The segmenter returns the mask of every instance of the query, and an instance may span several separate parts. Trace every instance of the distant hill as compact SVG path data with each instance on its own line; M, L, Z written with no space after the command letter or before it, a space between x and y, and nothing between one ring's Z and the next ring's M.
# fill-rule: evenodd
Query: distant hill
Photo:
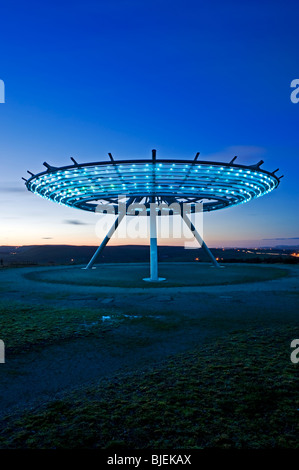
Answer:
M282 249L282 250L284 249L291 250L295 251L293 250L299 250L299 245L278 245L274 247L277 249Z
M16 265L37 265L86 264L90 259L98 246L49 245L16 246L0 246L0 263L5 266ZM295 251L294 247L285 247L283 248L261 248L257 249L239 248L228 248L224 249L216 248L211 250L215 257L221 262L261 262L270 263L274 262L295 263L299 262L299 258L290 255ZM113 262L149 262L149 246L134 246L130 245L124 246L110 246L108 245L100 256L99 261L108 263ZM158 246L158 256L160 261L179 261L192 262L209 261L202 248L194 249L185 249L184 247L162 246Z
M18 263L31 264L82 264L87 263L94 253L98 246L83 246L61 245L32 245L34 246L10 247L0 247L0 257L5 263L14 264ZM105 262L147 262L149 259L149 246L129 246L107 246L101 255L99 259ZM159 251L160 259L172 257L181 259L184 252L187 257L187 261L191 257L183 247L159 247Z

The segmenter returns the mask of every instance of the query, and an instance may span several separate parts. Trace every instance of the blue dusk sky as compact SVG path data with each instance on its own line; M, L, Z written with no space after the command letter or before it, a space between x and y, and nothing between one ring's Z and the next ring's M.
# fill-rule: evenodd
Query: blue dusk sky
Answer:
M28 192L21 178L29 170L36 173L44 170L43 161L58 166L69 164L71 155L80 162L107 160L110 151L116 159L149 158L154 147L159 158L192 159L198 150L202 158L228 162L234 155L238 155L237 163L250 165L264 159L263 168L272 171L279 167L278 175L284 174L279 188L272 193L243 205L204 215L204 237L210 246L267 246L299 244L299 103L290 102L291 81L299 78L299 48L298 3L290 1L167 1L163 0L55 1L29 1L1 2L0 57L0 78L5 82L5 103L0 104L0 147L1 169L0 175L1 245L60 244L94 245L100 242L95 230L96 215L50 203ZM124 239L113 243L132 243L136 242Z

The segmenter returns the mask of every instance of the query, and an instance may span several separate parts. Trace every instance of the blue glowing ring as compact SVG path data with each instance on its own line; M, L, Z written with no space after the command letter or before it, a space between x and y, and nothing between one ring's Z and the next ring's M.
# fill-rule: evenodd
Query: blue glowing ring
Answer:
M192 204L202 201L204 211L211 211L244 203L264 195L275 189L279 184L279 179L275 174L260 169L258 165L247 166L230 163L209 162L205 161L165 160L133 160L113 162L97 162L82 164L76 164L59 168L48 166L48 170L33 176L25 182L28 190L48 200L71 207L94 212L99 204L113 204L117 210L117 199L119 195L124 195L129 198L134 198L134 202L143 202L147 207L154 196L158 202L172 202Z

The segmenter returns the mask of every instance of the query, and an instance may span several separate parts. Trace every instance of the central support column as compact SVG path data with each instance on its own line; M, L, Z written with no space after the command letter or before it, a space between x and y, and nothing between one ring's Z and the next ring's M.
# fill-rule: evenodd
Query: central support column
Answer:
M158 281L158 265L157 244L157 229L156 212L155 208L156 207L151 204L150 213L150 279L153 281Z
M164 281L166 278L159 278L158 273L158 265L157 242L157 216L156 212L155 197L153 197L150 206L150 278L145 278L142 280L150 282L155 282Z

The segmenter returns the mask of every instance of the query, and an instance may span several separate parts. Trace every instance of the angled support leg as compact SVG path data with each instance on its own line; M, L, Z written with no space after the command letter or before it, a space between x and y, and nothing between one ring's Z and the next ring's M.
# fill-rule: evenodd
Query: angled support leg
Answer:
M126 214L126 211L124 211L120 213L108 232L101 244L97 249L93 256L89 262L84 269L92 269L97 259L111 238L122 220ZM132 203L133 199L130 199L127 204L126 207L127 207Z
M186 214L183 214L182 217L184 221L187 225L194 235L196 239L204 251L208 256L213 264L213 266L218 268L221 267L206 244L200 235L191 221L187 216Z

